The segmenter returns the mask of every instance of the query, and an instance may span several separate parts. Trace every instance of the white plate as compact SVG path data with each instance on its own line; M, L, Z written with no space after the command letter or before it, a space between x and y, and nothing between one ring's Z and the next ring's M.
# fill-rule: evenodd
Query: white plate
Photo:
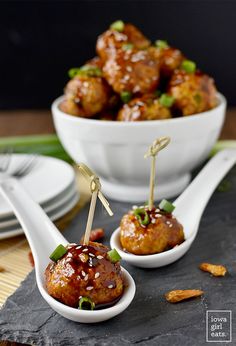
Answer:
M53 199L53 203L49 203L45 204L41 205L41 206L47 214L53 211L57 208L62 206L65 202L70 201L70 200L75 194L76 193L78 194L77 190L76 192L76 187L75 182L68 188L70 189L66 189L66 194L65 192L62 196L60 193L60 198ZM12 215L14 216L2 219L3 221L0 220L0 233L3 229L4 230L9 227L15 226L19 224L14 214Z
M75 173L72 167L67 163L61 160L56 159L50 157L40 156L36 165L25 177L21 178L21 182L26 190L27 190L35 201L40 204L46 203L55 197L59 195L68 188L68 186L72 184L75 178ZM4 199L0 195L0 219L13 214L11 208ZM28 155L22 154L14 154L11 160L9 171L14 171ZM1 160L1 154L0 157Z
M54 221L62 217L68 212L78 203L79 197L78 193L75 193L73 197L68 201L66 202L61 206L52 211L53 212L48 213L48 215L52 221ZM1 231L0 234L0 240L3 239L10 238L24 233L21 227L20 226L16 227L9 227L7 231Z

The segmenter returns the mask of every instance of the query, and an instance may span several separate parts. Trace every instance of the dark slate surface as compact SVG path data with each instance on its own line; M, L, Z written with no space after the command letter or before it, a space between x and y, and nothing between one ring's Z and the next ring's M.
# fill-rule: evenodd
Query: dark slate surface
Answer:
M63 318L54 312L41 297L36 286L34 272L30 273L19 289L9 298L0 313L0 339L40 345L104 345L115 346L132 344L147 345L182 345L187 346L204 345L206 336L205 323L206 310L233 310L233 345L236 341L236 333L234 312L236 312L236 285L235 281L236 271L236 214L235 210L236 200L236 167L227 175L232 184L231 190L227 192L215 192L204 214L200 226L199 233L189 252L180 260L172 265L160 269L148 270L135 268L123 263L136 280L137 291L134 301L125 312L111 320L95 325L86 325L72 322ZM118 225L120 217L127 209L129 205L111 201L115 215L114 219L106 216L103 209L98 205L94 226L103 226L108 233L104 242L108 243L110 233ZM166 302L163 296L170 289L202 288L205 292L205 297L177 304L170 304ZM199 270L198 265L203 261L207 261L226 265L230 273L224 278L215 278ZM69 241L73 242L79 239L85 227L87 212L85 208L73 222L65 234Z

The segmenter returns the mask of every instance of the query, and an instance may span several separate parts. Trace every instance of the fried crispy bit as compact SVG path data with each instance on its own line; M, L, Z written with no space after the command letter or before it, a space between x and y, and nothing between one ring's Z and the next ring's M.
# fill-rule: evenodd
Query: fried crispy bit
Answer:
M6 270L4 267L0 266L0 272L5 272Z
M34 266L34 260L32 252L30 251L28 254L29 261L32 266L33 268Z
M203 295L204 292L200 290L192 289L194 290L177 290L171 291L166 294L165 295L166 300L171 303L176 303L181 301L184 300Z
M93 242L96 241L97 241L101 239L105 236L105 233L103 228L99 228L92 230L90 234L90 238L89 240ZM81 244L83 244L84 237L82 237L80 241Z
M208 263L200 263L202 264L198 267L203 271L208 272L214 276L225 276L225 275L227 272L227 268L221 265L216 265Z

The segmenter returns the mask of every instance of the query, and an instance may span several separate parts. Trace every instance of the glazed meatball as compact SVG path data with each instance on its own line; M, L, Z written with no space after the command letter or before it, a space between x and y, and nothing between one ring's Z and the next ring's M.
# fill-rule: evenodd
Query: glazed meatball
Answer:
M96 67L102 70L103 64L103 63L100 57L96 56L95 57L91 59L86 62L85 66L91 66Z
M154 208L150 210L145 206L145 210L149 218L149 223L145 225L140 223L140 221L135 214L135 211L131 211L122 218L120 225L120 241L124 250L137 255L148 255L162 252L182 243L184 239L183 227L176 219L172 214L166 213Z
M153 95L145 95L140 98L136 98L132 100L127 104L124 104L118 113L117 120L122 121L136 121L151 120L166 119L171 117L170 109L160 104L159 100Z
M118 49L122 49L122 46L130 42L135 48L139 49L143 49L147 48L150 44L150 42L134 25L130 24L125 24L124 29L120 32L111 28L98 37L96 48L98 54L104 62L111 57Z
M120 94L124 91L127 91L133 94L140 94L149 93L153 91L157 88L159 80L159 65L157 61L150 55L148 51L131 48L127 50L118 50L104 65L103 70L104 76L115 92Z
M160 71L161 77L167 78L171 76L176 69L179 68L184 59L185 59L184 56L179 49L172 47L167 46L166 48L151 47L148 49L149 51L153 56L160 64Z
M193 73L189 73L183 70L176 70L173 75L169 83L168 91L170 95L174 97L175 101L175 107L181 114L185 116L202 112L209 110L213 108L217 105L217 91L213 79L207 75L197 71Z
M100 77L94 77L83 75L77 75L67 83L65 90L65 99L60 106L60 108L62 111L72 115L84 117L91 117L105 109L109 102L111 91L108 85L104 79Z
M82 245L70 245L66 254L55 263L50 263L47 267L45 272L46 284L46 288L49 294L56 299L66 305L77 308L78 308L80 297L87 297L91 299L93 303L97 306L104 304L112 303L118 300L123 293L124 285L121 270L119 262L112 263L107 254L109 249L105 246L98 243L90 242L88 246Z

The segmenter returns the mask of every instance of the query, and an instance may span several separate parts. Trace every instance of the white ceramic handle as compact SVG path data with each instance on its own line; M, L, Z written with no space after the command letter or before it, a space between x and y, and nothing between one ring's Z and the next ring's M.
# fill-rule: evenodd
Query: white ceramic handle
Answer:
M40 206L33 200L16 179L12 178L7 178L0 182L0 192L10 204L16 216L24 231L30 245L34 258L36 268L39 262L48 262L48 255L54 250L57 245L62 244L64 245L68 243L66 240L51 221Z
M222 151L217 154L208 162L197 176L192 182L174 203L176 207L175 211L175 215L181 218L181 216L185 214L184 218L186 219L186 215L188 215L189 220L192 218L199 220L209 200L215 189L226 174L233 166L236 162L236 149L227 149Z

